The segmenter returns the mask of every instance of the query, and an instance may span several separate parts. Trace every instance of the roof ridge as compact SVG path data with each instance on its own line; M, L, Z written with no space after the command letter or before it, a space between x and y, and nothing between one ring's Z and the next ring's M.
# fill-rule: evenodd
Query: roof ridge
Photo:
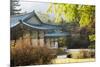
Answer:
M33 11L37 19L39 19L39 20L42 24L43 22L38 16L36 12L34 11Z

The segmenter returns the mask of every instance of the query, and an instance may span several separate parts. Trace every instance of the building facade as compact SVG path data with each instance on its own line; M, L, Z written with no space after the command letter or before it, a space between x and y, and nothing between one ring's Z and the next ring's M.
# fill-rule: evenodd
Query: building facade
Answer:
M11 45L30 45L34 47L37 46L45 46L49 48L58 48L58 38L61 37L65 37L70 34L66 33L68 32L62 31L63 29L62 25L46 24L49 22L45 23L42 21L38 16L35 11L25 14L19 15L12 15L11 18L11 23L10 21L11 25L10 24L11 32Z

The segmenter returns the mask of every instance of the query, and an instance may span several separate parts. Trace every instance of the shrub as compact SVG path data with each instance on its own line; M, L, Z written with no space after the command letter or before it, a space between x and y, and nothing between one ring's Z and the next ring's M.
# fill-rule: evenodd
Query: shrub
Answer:
M95 49L95 45L89 45L88 48L91 49Z
M90 49L91 50L81 50L80 53L81 54L83 55L79 58L95 58L95 51Z
M34 58L33 50L30 46L24 45L26 46L21 46L19 45L18 47L18 45L14 47L11 47L11 66L21 66L25 65L34 64L32 63L34 59L33 56Z
M68 53L68 58L83 59L88 58L94 58L95 56L95 51L91 50L87 50L81 49L78 51L73 51Z
M90 52L82 49L81 48L79 58L83 59L86 58L91 58L91 56Z
M48 47L36 47L38 48L33 48L35 49L34 52L34 57L36 58L35 62L36 60L35 64L48 64L49 63L50 64L52 59L56 58L56 51L52 49L53 50L46 48Z
M95 58L95 51L90 51L91 55L91 58Z
M52 50L45 47L37 47L33 48L32 46L26 45L22 45L24 46L19 45L18 47L18 45L14 47L11 47L11 66L22 66L29 65L42 64L46 64L50 63L50 62L54 57L55 59L55 52Z

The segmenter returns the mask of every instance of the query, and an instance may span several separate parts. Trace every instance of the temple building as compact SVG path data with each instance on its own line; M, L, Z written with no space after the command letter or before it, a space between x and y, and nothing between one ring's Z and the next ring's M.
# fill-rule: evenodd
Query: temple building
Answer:
M23 45L21 44L26 45L30 45L34 47L37 46L46 46L50 48L58 48L59 44L58 43L58 39L61 37L68 37L66 36L70 34L62 29L64 29L62 25L49 24L48 25L49 21L45 21L48 23L44 23L44 20L42 20L43 18L41 19L38 14L34 11L26 14L18 15L13 15L12 14L10 23L11 25L10 24L11 32L11 45Z

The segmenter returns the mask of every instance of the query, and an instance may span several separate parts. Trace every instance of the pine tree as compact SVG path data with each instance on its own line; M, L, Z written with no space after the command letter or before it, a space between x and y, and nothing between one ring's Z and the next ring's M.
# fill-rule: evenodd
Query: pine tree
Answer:
M17 8L20 6L19 1L20 0L10 0L10 15L13 15L20 14L21 8Z

